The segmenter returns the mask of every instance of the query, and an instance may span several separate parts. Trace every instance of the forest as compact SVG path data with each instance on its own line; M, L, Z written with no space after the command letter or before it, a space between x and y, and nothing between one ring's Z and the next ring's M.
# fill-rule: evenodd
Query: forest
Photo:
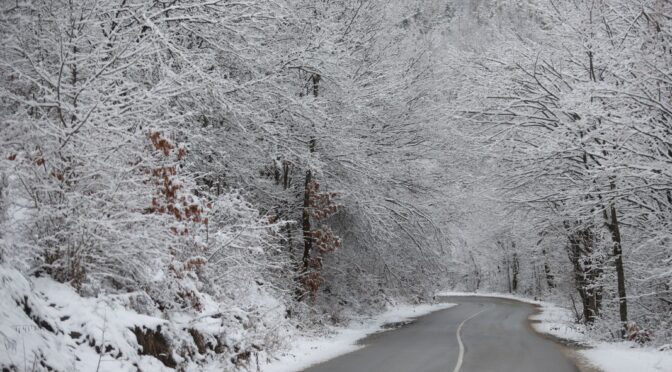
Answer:
M672 343L672 2L665 0L154 0L5 0L0 3L0 337L0 367L3 371L200 370L210 365L225 370L252 370L290 343L292 335L317 333L361 314L373 314L400 303L427 303L441 290L506 292L566 305L597 340L616 341L629 337L653 347Z

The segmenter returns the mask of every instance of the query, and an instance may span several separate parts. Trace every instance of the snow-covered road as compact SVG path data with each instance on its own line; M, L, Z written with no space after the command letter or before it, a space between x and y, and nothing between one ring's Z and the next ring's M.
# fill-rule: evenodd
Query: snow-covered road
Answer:
M526 319L535 311L532 305L506 299L485 297L450 297L447 301L457 303L457 307L435 312L419 318L414 322L396 330L373 335L363 340L366 347L309 368L305 372L383 371L388 372L490 371L507 372L561 372L578 371L577 367L564 355L561 347L534 332Z

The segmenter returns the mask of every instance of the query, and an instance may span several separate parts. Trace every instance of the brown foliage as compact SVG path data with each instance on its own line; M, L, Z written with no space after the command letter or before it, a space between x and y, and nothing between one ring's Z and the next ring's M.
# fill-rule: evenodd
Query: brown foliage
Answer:
M333 252L340 247L341 243L340 238L334 234L330 228L325 226L319 229L311 231L311 235L313 239L313 243L315 248L321 253L329 253Z
M62 182L65 179L63 173L55 170L51 172L51 175L55 178Z
M198 258L191 258L186 262L185 266L186 270L191 270L198 269L202 267L207 263L206 259L201 257L196 257Z
M333 252L341 246L341 241L328 226L322 226L316 229L313 229L308 233L312 243L312 248L309 257L304 258L304 271L301 276L300 281L313 300L314 301L320 286L324 284L325 280L321 274L322 266L322 255ZM306 186L309 197L308 204L310 208L309 213L311 217L319 221L324 220L338 212L339 206L335 200L340 194L333 192L320 192L320 184L313 179Z
M320 192L320 184L313 180L308 186L308 190L310 194L310 200L309 204L311 208L311 216L318 220L323 220L337 213L339 206L335 200L340 194L333 192Z
M184 159L186 157L187 153L187 152L186 148L182 147L181 146L178 150L177 159L180 160Z
M152 198L151 205L146 209L147 213L172 215L176 221L183 222L178 226L171 226L170 230L173 234L185 236L189 234L190 223L196 224L201 223L208 225L208 219L203 217L206 212L199 200L188 192L180 192L184 189L178 178L178 168L174 165L169 165L152 169L147 171L156 187L156 195ZM203 258L190 258L182 263L178 253L171 249L171 254L177 259L168 266L169 274L179 281L188 277L189 273L197 271L208 262ZM186 148L178 147L177 155L171 152L176 147L158 132L152 132L148 135L154 149L167 158L178 161L183 159L187 154ZM199 294L190 289L182 287L175 294L177 302L200 312L203 308Z
M180 190L182 190L182 186L175 180L178 173L176 166L166 166L153 169L150 172L157 187L158 197L153 197L151 206L146 210L150 213L167 214L173 215L177 221L181 221L207 224L207 218L203 219L204 209L197 203L192 202L184 195L178 196ZM170 156L172 150L176 147L158 132L151 132L148 136L156 150L161 151L166 157ZM182 159L188 154L186 148L180 147L176 156L178 161ZM176 234L185 235L189 233L187 227L179 231L174 227L170 230Z
M163 138L160 132L150 132L148 135L155 149L159 151L162 151L165 156L169 156L172 150L175 146L167 139Z

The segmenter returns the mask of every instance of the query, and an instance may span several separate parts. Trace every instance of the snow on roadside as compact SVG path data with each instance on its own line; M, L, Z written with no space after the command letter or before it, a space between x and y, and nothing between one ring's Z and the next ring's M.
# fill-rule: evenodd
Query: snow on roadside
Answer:
M563 308L551 303L544 302L540 304L542 312L531 317L531 319L540 321L532 326L539 332L549 334L562 339L573 341L587 347L577 351L589 364L605 372L672 372L672 351L661 351L651 347L642 347L633 342L600 342L592 340L580 324L574 323L574 316L571 310Z
M40 371L47 370L70 371L124 371L136 370L132 363L141 363L146 371L164 371L168 369L156 359L138 353L138 344L130 328L137 327L157 328L164 324L164 320L135 313L126 309L118 303L104 301L100 299L79 297L71 287L45 278L26 278L17 270L0 265L0 360L0 366L3 370Z
M650 348L641 348L634 346L632 342L612 343L603 343L592 344L593 348L581 351L580 353L596 366L606 372L668 372L672 371L672 352L668 351L660 351Z
M672 372L672 351L668 350L664 351L649 347L641 347L632 342L626 342L612 343L595 341L590 338L582 325L575 323L572 311L549 302L534 300L512 294L490 293L469 293L445 291L437 293L437 296L480 296L510 299L537 305L540 307L541 312L530 317L531 321L539 321L532 324L537 332L551 335L558 338L571 341L586 346L586 349L578 350L578 354L583 357L593 366L605 372Z
M0 370L28 372L57 371L86 371L109 372L127 371L164 372L177 370L190 372L203 371L236 371L236 357L247 350L246 346L257 342L258 338L265 337L273 332L256 332L271 323L278 327L281 311L268 311L262 315L228 307L226 317L215 301L204 295L202 302L204 309L198 316L174 311L164 318L162 312L147 316L134 310L132 304L144 300L141 293L101 294L97 297L82 297L68 284L59 283L48 277L29 277L5 264L0 264ZM278 305L260 291L254 299L258 305L263 302L269 307ZM243 359L238 370L243 370L247 363ZM254 315L256 322L249 321Z
M357 342L367 336L384 330L383 326L387 324L406 321L428 314L432 312L449 308L456 305L449 303L440 303L438 304L408 305L400 305L374 317L363 318L354 320L345 328L332 327L333 334L326 337L314 337L300 336L293 340L291 349L286 351L270 362L261 363L261 372L283 372L298 371L313 365L362 348Z
M503 293L485 292L471 293L473 292L462 292L445 291L436 293L436 296L469 296L490 297L514 300L539 306L540 312L529 317L533 322L533 327L537 332L548 334L563 339L583 344L589 342L582 326L574 323L573 318L573 314L567 309L560 307L553 303L524 297L517 295Z
M436 292L435 296L448 297L446 296L465 297L473 296L478 297L491 297L507 299L515 300L532 304L536 304L539 305L543 303L542 301L534 300L517 295L509 294L505 293L487 292L466 292L446 291Z

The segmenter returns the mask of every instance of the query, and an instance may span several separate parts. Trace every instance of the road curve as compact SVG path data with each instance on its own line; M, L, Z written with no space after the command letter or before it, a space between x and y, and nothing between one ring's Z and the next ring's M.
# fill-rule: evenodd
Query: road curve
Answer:
M412 323L397 329L373 335L363 340L364 348L308 368L304 372L497 372L579 372L578 368L564 355L560 346L534 332L529 325L528 317L535 311L532 305L511 300L486 297L446 297L445 301L459 304L455 307L435 312L419 318Z

